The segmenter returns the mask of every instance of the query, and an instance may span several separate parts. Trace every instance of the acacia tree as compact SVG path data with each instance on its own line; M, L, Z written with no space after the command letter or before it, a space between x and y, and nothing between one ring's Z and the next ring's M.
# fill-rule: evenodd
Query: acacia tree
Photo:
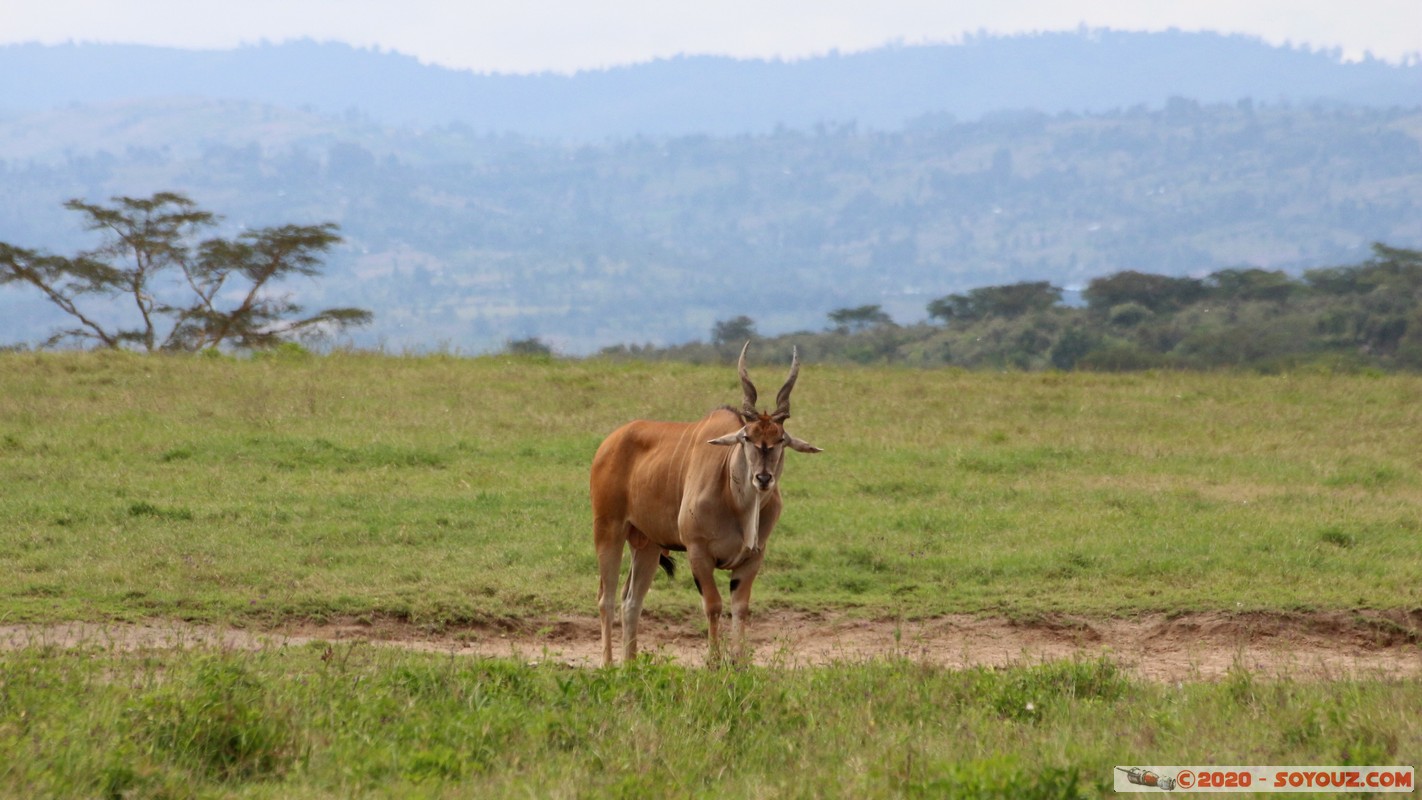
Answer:
M103 235L100 247L65 258L0 242L0 284L30 285L77 323L54 332L45 343L47 347L66 340L90 341L108 348L134 347L149 351L191 351L221 347L257 349L272 347L304 331L338 331L371 321L371 312L354 308L332 308L309 314L274 288L284 277L320 275L322 255L341 240L334 222L310 226L286 225L245 231L234 238L213 237L197 242L199 233L218 224L219 218L179 193L159 192L148 198L115 197L108 206L70 199L64 206L85 215L85 228Z
M868 330L874 328L892 326L893 322L889 314L881 309L881 305L875 304L849 308L842 308L829 312L827 316L832 324L833 330L839 333L847 333Z
M966 294L953 294L930 302L926 308L930 317L941 319L946 325L954 322L971 323L989 317L1015 318L1030 313L1039 313L1060 303L1062 297L1061 290L1045 281L1029 282L1025 281L1007 285L990 286L972 289Z
M1128 302L1138 303L1154 313L1173 312L1190 305L1206 296L1207 288L1203 282L1197 279L1185 277L1175 277L1128 270L1092 279L1082 294L1091 310L1100 314L1109 313L1110 309Z
M756 338L755 324L752 318L741 315L728 320L716 321L711 330L712 343L717 346L733 346L737 343Z

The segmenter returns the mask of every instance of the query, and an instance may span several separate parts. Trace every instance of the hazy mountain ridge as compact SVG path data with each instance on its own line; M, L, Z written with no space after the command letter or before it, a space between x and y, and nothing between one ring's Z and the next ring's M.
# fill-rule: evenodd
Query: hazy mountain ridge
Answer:
M1414 105L1422 96L1422 62L1399 65L1373 60L1342 64L1337 53L1270 46L1255 38L1206 33L1084 31L1011 37L970 36L960 44L901 46L787 62L702 56L676 58L571 75L486 75L423 64L406 55L305 41L213 52L122 45L0 46L0 114L31 113L71 104L100 104L124 99L187 96L243 100L338 115L354 108L385 124L423 127L458 122L478 132L512 133L587 142L639 135L738 134L852 121L876 129L894 129L923 114L950 114L968 120L1002 108L1085 112L1161 103L1174 94L1203 102L1328 100L1373 105Z

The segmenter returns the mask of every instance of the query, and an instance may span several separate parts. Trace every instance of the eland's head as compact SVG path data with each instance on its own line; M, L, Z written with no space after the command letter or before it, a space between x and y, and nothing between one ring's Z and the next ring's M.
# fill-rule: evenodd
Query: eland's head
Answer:
M796 451L808 453L823 452L820 448L791 435L784 429L784 423L790 416L790 397L798 376L799 364L797 350L792 349L792 362L788 378L777 394L775 411L766 413L757 409L757 390L747 374L746 361L747 342L743 348L738 363L738 371L744 394L742 408L733 410L740 415L745 424L738 431L709 441L713 445L738 447L740 452L732 456L743 460L743 474L748 476L758 492L770 492L775 486L783 466L784 449L788 447Z

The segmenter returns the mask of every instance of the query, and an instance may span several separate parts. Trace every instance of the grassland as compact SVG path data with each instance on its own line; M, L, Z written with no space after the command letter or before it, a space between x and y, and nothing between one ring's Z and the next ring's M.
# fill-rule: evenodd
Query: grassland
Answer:
M823 668L712 670L646 661L615 672L338 647L114 651L98 642L72 649L36 645L0 653L0 794L19 796L253 797L436 796L1095 796L1109 791L1110 766L1126 763L1414 763L1422 749L1422 685L1417 680L1261 681L1242 666L1221 683L1160 685L1136 682L1105 661L954 671L894 660ZM690 419L738 395L733 369L722 367L365 356L171 359L101 354L0 354L0 624L157 619L262 628L310 620L382 618L446 632L494 620L533 623L561 614L592 615L595 582L586 497L586 466L602 435L630 417ZM1148 612L1413 610L1421 605L1422 379L1402 375L1006 374L833 368L805 365L790 427L828 452L791 458L783 485L788 505L757 589L756 606L904 619L946 614L1129 616ZM696 618L697 600L686 576L653 587L647 607L665 618ZM751 370L766 389L784 377L780 361Z
M104 353L0 357L0 583L4 622L149 617L256 623L333 616L388 616L428 625L591 611L595 584L586 491L587 466L601 436L632 416L690 420L737 395L731 368L351 356L244 361L148 358ZM1422 520L1422 380L1412 376L1038 375L823 368L810 364L797 389L792 430L828 451L811 457L791 453L784 484L787 507L757 592L757 606L847 610L868 615L915 617L949 612L1129 614L1143 611L1392 608L1417 606L1422 575L1417 543ZM653 590L648 607L669 615L693 613L697 600L686 586ZM778 364L753 372L767 386L784 377Z

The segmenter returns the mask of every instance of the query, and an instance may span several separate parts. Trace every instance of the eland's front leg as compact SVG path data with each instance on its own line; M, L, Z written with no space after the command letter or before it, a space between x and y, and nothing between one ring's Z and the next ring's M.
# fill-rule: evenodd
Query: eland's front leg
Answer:
M701 596L708 627L708 663L715 664L721 660L721 645L719 633L719 624L723 607L721 596L715 581L715 561L710 555L698 549L688 549L688 560L696 587Z
M730 578L731 606L731 658L738 663L748 661L751 655L748 643L748 630L750 618L750 607L751 589L763 559L763 552L756 554L754 558L733 570Z

